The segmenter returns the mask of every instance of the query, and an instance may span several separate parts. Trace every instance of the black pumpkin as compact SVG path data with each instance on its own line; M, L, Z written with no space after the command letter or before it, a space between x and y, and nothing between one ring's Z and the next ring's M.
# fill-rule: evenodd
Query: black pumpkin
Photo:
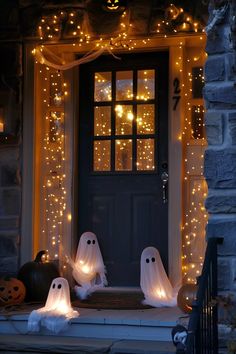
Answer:
M26 293L25 302L44 302L47 298L48 293L52 280L60 276L59 272L55 264L51 262L42 262L42 256L47 253L43 249L43 251L38 252L34 261L28 262L23 265L20 269L17 278L22 281L26 288Z

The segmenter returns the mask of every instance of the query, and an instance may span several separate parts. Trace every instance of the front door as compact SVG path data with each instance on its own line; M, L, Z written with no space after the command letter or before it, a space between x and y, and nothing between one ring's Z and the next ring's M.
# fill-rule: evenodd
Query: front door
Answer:
M168 172L168 114L167 110L168 102L168 52L158 52L156 53L128 54L119 55L120 59L113 58L111 55L103 56L90 63L80 66L79 129L79 201L78 222L79 236L87 230L96 233L107 270L108 284L114 286L138 286L140 279L140 258L142 250L148 246L154 246L159 250L162 260L167 271L168 261L168 215L167 190L163 186L163 173Z

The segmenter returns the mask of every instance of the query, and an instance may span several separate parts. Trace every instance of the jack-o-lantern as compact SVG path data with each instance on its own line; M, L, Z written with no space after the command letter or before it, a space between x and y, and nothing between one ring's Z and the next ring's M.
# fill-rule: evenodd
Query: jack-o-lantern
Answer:
M103 9L108 12L123 12L125 10L127 1L125 0L104 0L103 3Z
M19 280L15 278L11 277L5 277L0 279L0 306L12 305L19 304L23 302L25 298L26 290L24 284Z
M186 313L190 313L192 310L192 304L194 300L196 300L197 289L197 285L193 284L184 284L179 290L177 297L177 302L178 306L182 311Z

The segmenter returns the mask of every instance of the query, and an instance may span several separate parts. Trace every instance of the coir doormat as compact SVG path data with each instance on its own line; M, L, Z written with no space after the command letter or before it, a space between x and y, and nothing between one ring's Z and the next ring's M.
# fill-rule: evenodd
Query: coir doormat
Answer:
M142 309L148 309L152 306L141 304L144 299L142 292L125 292L121 291L121 292L117 291L113 292L104 291L104 292L99 291L92 294L85 300L74 299L72 302L72 306L80 308L108 309L125 309L129 310Z

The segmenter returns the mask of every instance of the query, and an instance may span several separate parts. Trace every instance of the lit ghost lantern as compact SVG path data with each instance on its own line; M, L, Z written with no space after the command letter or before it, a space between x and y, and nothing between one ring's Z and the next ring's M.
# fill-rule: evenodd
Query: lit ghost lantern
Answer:
M161 260L159 252L156 248L152 247L148 247L143 250L141 257L141 278L140 285L145 297L144 303L155 307L170 306L176 306L177 301L171 284L167 276Z
M59 277L53 280L51 284L45 306L37 310L33 310L29 316L28 321L28 331L40 331L40 324L50 330L56 333L60 332L66 328L70 319L80 316L79 315L78 311L73 310L70 300L70 293L68 281L65 278Z
M97 289L103 287L107 285L106 272L98 242L97 238L95 234L91 232L86 232L81 235L74 264L72 264L73 271L72 272L73 277L80 286L75 286L75 292L79 298L84 299L90 294Z

